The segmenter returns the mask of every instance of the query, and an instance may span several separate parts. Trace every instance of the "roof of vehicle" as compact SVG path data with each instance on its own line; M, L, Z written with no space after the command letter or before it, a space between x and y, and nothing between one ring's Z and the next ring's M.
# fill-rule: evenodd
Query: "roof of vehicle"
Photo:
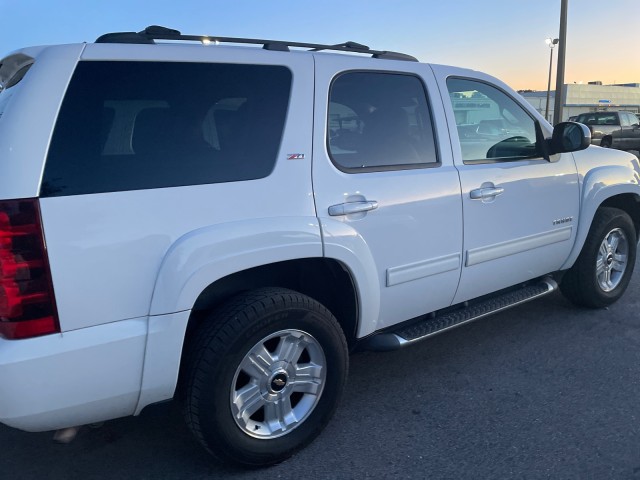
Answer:
M414 57L400 52L372 50L368 46L350 41L339 44L330 45L278 40L258 39L230 37L224 37L205 35L184 35L177 30L159 26L150 26L139 32L117 32L105 34L96 39L96 43L156 44L155 40L198 42L205 44L231 43L240 44L253 44L262 45L264 50L283 51L290 51L290 47L307 49L313 51L330 50L351 53L370 54L373 58L412 61L419 61Z

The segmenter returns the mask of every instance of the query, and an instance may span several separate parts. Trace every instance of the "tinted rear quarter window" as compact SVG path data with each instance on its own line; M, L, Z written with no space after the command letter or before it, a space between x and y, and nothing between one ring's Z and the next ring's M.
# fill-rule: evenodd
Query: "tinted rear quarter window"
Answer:
M56 124L44 173L41 196L59 196L251 180L268 176L274 167L283 132L291 85L291 72L284 66L162 62L85 62L79 63L71 81Z

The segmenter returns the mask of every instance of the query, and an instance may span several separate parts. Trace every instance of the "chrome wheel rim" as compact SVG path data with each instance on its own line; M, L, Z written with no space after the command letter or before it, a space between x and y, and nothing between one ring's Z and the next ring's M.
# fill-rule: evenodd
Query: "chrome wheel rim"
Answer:
M605 292L609 292L615 289L619 285L626 270L628 261L629 245L625 234L619 227L610 231L603 240L598 251L596 266L596 275L599 286Z
M322 394L326 377L326 358L318 341L311 335L305 332L293 329L280 331L265 337L249 350L236 370L233 380L230 400L232 415L238 427L244 432L254 438L265 439L277 438L288 433L303 423L317 405Z

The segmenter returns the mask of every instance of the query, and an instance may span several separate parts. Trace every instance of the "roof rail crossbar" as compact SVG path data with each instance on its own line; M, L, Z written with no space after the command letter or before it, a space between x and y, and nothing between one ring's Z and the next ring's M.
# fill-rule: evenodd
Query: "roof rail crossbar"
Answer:
M374 58L410 61L418 61L413 56L397 52L371 50L368 46L349 41L341 44L329 45L287 41L229 37L220 37L205 35L183 35L179 31L159 26L150 26L140 32L117 32L105 34L96 39L95 43L123 43L146 44L155 44L155 40L184 41L190 41L206 43L229 43L262 45L264 49L275 51L290 51L289 47L310 49L312 51L330 50L354 53L371 54Z

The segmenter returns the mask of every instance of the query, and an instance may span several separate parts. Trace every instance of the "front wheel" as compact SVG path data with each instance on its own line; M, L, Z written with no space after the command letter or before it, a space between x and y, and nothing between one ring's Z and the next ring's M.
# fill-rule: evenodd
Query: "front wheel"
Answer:
M564 295L575 304L592 308L601 308L611 304L619 299L625 291L629 283L634 268L636 256L636 231L632 221L628 214L621 210L613 208L601 208L596 213L584 246L575 264L567 273L561 282L561 289Z
M348 365L348 349L341 328L328 310L313 299L289 290L269 288L246 293L232 299L200 326L186 364L183 398L187 424L210 453L222 459L249 466L264 466L282 461L313 440L328 422L336 408L346 380Z

